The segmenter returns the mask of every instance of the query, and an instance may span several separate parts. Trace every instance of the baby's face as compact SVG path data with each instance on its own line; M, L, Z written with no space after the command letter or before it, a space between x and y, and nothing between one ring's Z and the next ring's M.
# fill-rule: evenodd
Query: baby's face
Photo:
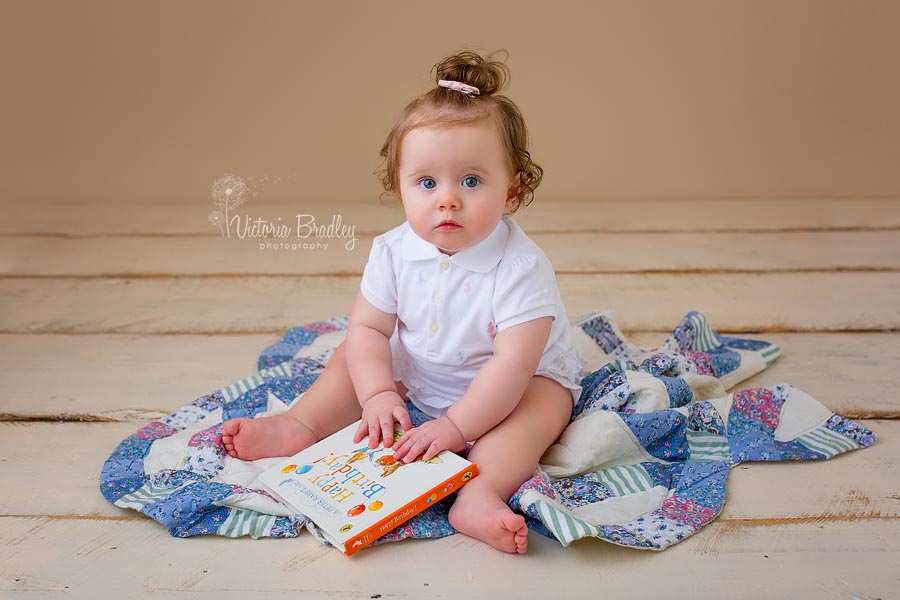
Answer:
M474 124L416 128L408 132L402 140L398 173L400 196L409 224L418 236L435 245L446 254L450 255L483 241L494 229L501 218L515 204L518 179L510 171L498 131L491 121L485 120ZM455 225L441 224L451 220Z

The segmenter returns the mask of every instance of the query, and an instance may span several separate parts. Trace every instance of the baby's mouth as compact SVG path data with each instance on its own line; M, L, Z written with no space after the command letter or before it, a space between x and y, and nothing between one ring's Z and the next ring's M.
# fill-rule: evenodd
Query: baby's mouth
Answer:
M450 231L462 228L461 226L455 222L451 220L443 220L437 227L438 230L446 231Z

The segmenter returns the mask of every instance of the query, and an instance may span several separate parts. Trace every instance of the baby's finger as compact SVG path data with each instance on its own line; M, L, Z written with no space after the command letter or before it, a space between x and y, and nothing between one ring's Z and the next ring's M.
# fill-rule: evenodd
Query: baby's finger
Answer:
M359 425L354 435L353 440L353 444L360 442L365 436L368 429L368 425L366 421L362 420Z
M394 451L395 457L399 450L406 442L411 436L410 432L408 430L398 438L394 444Z
M399 459L402 454L405 450L410 438L410 433L405 433L393 444L393 453L394 457Z
M381 417L381 430L383 437L385 448L390 447L393 443L393 420L392 416Z
M408 447L410 441L418 437L422 433L419 427L411 427L406 429L397 442L398 446L401 442Z
M381 430L379 425L376 421L368 424L369 441L368 444L369 448L372 449L376 448L380 440Z
M405 433L412 429L412 424L407 410L403 407L398 406L394 410L393 414L396 419L400 424Z
M429 444L428 440L422 439L420 438L413 443L406 454L402 458L403 462L408 463L412 462L421 455L423 451L427 448Z
M422 460L425 461L429 460L441 452L440 446L437 440L431 443L422 457Z
M405 439L401 438L395 446L394 449L394 457L398 460L402 460L414 445L418 436L415 429L403 435Z

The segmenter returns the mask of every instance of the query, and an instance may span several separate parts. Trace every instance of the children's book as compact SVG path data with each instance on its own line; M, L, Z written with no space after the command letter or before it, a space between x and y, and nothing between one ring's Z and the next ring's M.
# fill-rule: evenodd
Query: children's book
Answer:
M359 425L358 421L263 472L259 477L260 482L281 501L294 510L309 517L326 539L349 556L368 545L414 516L460 488L478 473L476 465L449 451L444 451L426 462L420 458L407 464L393 458L393 448L385 448L382 443L374 449L368 448L368 436L356 444L351 441ZM394 429L395 442L402 434L402 430Z

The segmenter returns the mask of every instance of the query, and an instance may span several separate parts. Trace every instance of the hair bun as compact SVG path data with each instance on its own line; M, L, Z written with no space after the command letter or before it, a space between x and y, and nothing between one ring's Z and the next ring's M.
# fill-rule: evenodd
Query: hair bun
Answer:
M493 60L494 52L484 57L472 51L464 51L445 58L432 69L436 71L435 83L442 79L461 82L478 88L481 95L491 95L501 90L509 80L509 69L503 61ZM500 50L504 53L509 57L505 50Z

